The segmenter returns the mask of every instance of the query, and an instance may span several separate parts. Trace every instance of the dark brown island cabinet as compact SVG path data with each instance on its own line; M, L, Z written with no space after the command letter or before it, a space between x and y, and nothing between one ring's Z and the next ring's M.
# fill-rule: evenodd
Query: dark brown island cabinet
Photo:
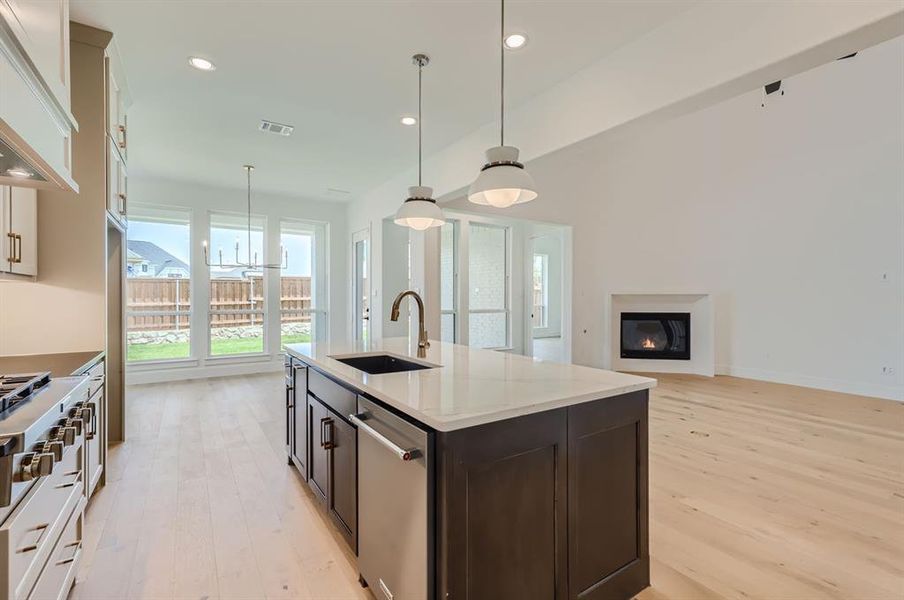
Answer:
M631 598L649 585L648 506L648 389L447 432L428 429L433 447L431 494L433 572L428 575L434 600L602 600ZM286 360L287 454L352 550L357 552L357 430L347 417L355 412L357 395L392 409L299 358L290 356ZM396 414L410 421L411 415Z

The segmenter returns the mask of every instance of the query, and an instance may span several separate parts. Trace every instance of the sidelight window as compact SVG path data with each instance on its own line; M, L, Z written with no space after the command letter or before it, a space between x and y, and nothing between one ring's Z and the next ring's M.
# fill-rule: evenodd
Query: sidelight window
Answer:
M482 348L506 348L509 344L509 328L510 312L508 242L509 229L501 226L472 222L469 227L468 240L468 333L469 345Z
M532 326L535 328L544 328L548 327L549 296L549 255L545 254L533 254L532 285Z

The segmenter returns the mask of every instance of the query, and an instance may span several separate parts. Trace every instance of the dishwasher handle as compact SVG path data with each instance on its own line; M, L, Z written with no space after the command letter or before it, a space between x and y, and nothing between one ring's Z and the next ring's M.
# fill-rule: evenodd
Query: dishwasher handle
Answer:
M405 449L399 446L364 422L369 413L365 413L353 414L349 415L349 420L358 427L359 430L365 432L382 445L394 453L402 461L410 461L421 455L420 451L416 448Z

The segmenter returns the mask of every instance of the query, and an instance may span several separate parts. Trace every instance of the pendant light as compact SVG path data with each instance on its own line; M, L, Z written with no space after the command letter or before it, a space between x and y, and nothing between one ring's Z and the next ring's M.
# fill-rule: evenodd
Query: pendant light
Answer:
M208 244L206 240L202 241L202 246L205 263L208 267L215 267L225 269L245 269L249 270L270 269L284 269L288 267L288 251L281 246L280 251L281 263L259 264L257 252L252 253L251 198L251 173L254 169L254 165L244 165L247 182L247 232L248 252L246 261L239 261L239 242L237 236L235 246L235 263L224 263L222 248L218 252L218 261L211 262L208 250Z
M404 202L395 215L394 222L399 225L422 231L432 227L438 227L445 223L443 212L432 197L433 190L429 187L423 186L421 181L422 165L422 137L421 128L422 124L421 111L422 83L422 69L429 64L429 56L419 53L412 56L412 61L418 68L418 115L417 119L418 131L418 185L409 187L409 196Z
M486 150L486 162L477 178L470 187L468 197L472 203L492 206L498 208L506 208L518 203L529 202L538 196L533 179L518 160L519 152L517 147L504 145L504 112L505 38L505 0L501 0L501 35L498 41L501 53L500 70L500 145Z

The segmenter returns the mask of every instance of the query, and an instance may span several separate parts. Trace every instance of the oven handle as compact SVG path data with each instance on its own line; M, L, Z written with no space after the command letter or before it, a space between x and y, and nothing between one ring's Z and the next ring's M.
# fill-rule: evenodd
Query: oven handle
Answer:
M399 446L364 422L367 417L367 413L350 414L348 419L360 429L369 435L382 445L394 453L402 461L410 461L416 458L420 455L420 451L416 448L405 449Z

